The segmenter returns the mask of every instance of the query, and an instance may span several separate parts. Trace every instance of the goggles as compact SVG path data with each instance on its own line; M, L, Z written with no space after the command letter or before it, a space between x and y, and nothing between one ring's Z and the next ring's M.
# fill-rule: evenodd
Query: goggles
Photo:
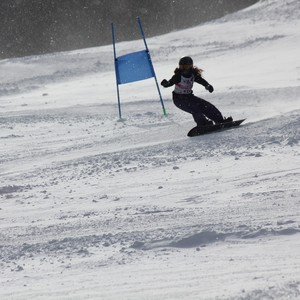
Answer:
M183 64L185 65L179 65L179 68L182 70L188 70L194 67L192 66L194 65L189 65Z

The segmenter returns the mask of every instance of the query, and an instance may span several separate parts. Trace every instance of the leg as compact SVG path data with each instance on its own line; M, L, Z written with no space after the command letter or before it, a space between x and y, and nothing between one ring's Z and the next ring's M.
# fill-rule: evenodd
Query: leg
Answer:
M197 97L192 94L186 95L181 95L173 93L173 100L175 105L182 110L192 114L195 121L198 125L204 125L208 122L207 118L211 119L216 123L221 123L224 119L221 113L215 106L201 98Z
M210 121L206 118L204 114L200 113L195 113L193 114L192 115L195 122L196 122L197 126L202 126L211 125L212 123L212 121Z
M195 102L195 109L200 112L208 118L215 122L216 123L222 123L224 119L224 118L222 114L214 105L207 101L198 97L194 96L193 95L193 100L191 100Z
M193 117L195 122L196 122L197 126L203 126L207 125L209 121L199 108L200 107L199 102L203 99L197 98L192 94L186 95L182 95L173 93L173 100L175 105L180 109L191 114L192 114ZM196 99L193 98L195 97Z

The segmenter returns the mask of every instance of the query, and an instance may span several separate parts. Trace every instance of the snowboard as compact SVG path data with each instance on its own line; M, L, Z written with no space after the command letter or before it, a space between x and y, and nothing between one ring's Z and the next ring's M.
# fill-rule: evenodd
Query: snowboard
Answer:
M193 128L188 132L187 136L192 137L207 134L215 131L219 131L237 127L247 119L240 119L242 120L238 120L225 123L221 123L212 125L204 126L198 126Z

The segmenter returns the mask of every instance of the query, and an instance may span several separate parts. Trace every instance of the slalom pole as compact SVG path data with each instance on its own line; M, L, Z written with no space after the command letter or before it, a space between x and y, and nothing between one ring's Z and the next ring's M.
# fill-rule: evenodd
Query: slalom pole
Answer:
M139 25L140 31L145 45L146 51L148 55L149 61L151 62L151 66L152 72L154 76L156 85L160 99L161 105L162 105L163 113L165 116L167 115L163 100L161 94L158 83L157 79L153 66L149 50L147 45L146 40L142 26L141 22L140 17L137 17L137 21Z
M117 94L118 102L118 107L120 121L122 119L121 114L121 106L120 97L118 79L118 64L116 55L115 38L115 34L114 25L112 22L112 38L113 42L114 60L115 71L116 79Z

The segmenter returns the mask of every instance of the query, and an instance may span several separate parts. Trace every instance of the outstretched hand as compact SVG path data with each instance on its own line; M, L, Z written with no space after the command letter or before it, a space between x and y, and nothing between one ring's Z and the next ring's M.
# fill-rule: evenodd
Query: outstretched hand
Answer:
M164 78L161 82L161 84L163 87L167 87L168 83L169 82L165 79Z
M214 89L212 85L208 85L205 87L207 91L208 90L211 94L214 90Z

